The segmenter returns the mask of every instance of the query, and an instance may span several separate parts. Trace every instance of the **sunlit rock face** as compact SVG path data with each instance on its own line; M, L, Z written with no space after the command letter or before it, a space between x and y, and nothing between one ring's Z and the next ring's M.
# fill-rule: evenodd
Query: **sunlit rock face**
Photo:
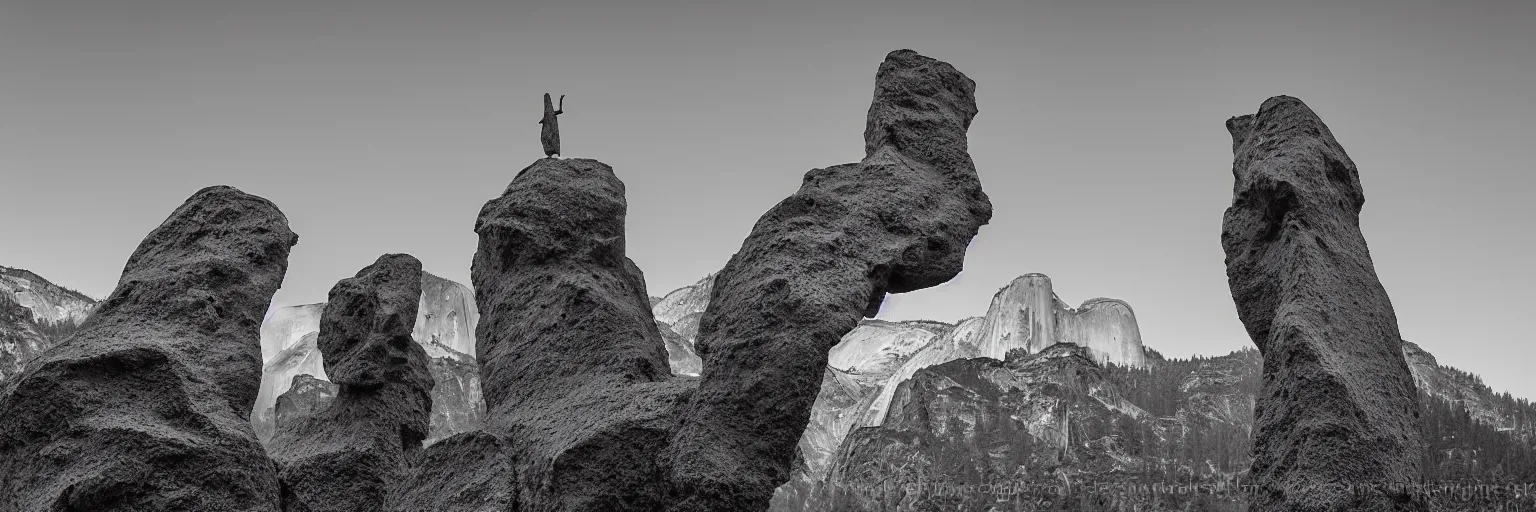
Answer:
M68 323L79 325L95 310L98 304L96 300L82 294L57 285L29 271L0 266L0 296L7 296L11 301L28 310L34 322L41 324L57 324Z
M422 274L422 294L418 315L412 337L434 358L458 354L472 356L475 352L475 326L478 322L479 316L473 292L465 285L427 273Z
M700 373L702 362L696 351L695 344L699 326L699 321L708 305L715 275L710 274L693 285L675 290L663 297L652 299L652 311L667 347L670 368L674 374L696 376Z
M480 429L483 420L485 405L480 388L479 369L474 358L466 356L460 357L447 356L431 358L429 369L435 382L432 392L432 406L429 433L423 444L429 445L455 434Z
M264 442L270 439L274 432L274 408L278 397L289 391L295 377L305 375L324 380L326 376L321 353L316 345L319 329L320 316L325 303L276 308L262 327L262 345L264 353L271 347L277 347L264 364L259 393L250 415L258 437Z
M1086 301L1077 309L1070 308L1054 292L1050 278L1042 274L1028 274L1015 280L995 295L977 342L979 356L1002 360L1010 350L1023 349L1031 353L1037 353L1057 343L1071 343L1087 348L1091 357L1098 362L1140 367L1145 365L1142 342L1135 316L1129 305L1122 300L1101 298Z
M25 362L66 338L94 311L98 304L93 298L54 284L30 271L0 266L0 384L21 371Z

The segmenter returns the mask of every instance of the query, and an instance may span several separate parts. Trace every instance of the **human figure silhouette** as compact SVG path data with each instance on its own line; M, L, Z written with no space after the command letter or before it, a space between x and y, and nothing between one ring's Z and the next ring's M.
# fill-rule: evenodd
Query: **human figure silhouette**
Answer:
M550 94L546 93L544 97L544 112L540 124L542 125L541 140L546 157L552 157L560 153L560 142L557 116L563 113L563 94L560 98L560 106L557 110L552 102Z

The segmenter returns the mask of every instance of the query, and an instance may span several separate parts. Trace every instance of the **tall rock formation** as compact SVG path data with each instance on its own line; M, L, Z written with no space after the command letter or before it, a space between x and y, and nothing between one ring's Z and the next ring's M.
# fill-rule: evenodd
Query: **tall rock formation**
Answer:
M83 294L55 284L27 270L0 266L0 383L21 372L25 362L60 342L75 330L98 306L97 301Z
M1321 119L1299 99L1279 95L1265 101L1256 114L1230 118L1226 124L1233 137L1235 187L1232 205L1226 210L1221 238L1233 300L1253 342L1264 355L1264 384L1256 399L1253 480L1261 489L1254 497L1255 510L1415 510L1423 506L1399 491L1350 492L1341 486L1406 485L1419 481L1422 443L1416 422L1420 408L1412 376L1401 351L1397 321L1389 299L1377 277L1358 220L1364 201L1358 170Z
M796 446L805 429L826 368L829 350L864 317L876 315L886 293L903 293L942 284L960 273L968 244L993 213L968 153L966 133L975 113L974 82L949 65L905 49L890 53L879 67L865 133L865 160L807 172L801 189L765 214L715 280L708 308L701 320L698 351L704 362L699 387L671 441L667 461L678 497L671 511L765 510L774 489L788 480Z
M269 451L280 467L284 510L310 512L333 511L384 511L405 470L407 457L418 451L427 436L433 383L425 351L410 338L421 297L421 262L406 254L387 254L331 289L322 317L318 345L324 356L326 370L337 386L337 394L329 406L290 425L280 424Z
M421 284L422 292L411 337L426 350L436 385L433 389L433 410L430 443L453 434L479 428L485 405L480 395L478 366L472 355L475 349L474 329L479 317L472 292L468 287L423 271ZM286 392L296 376L307 375L323 380L327 378L316 342L324 303L277 308L262 326L262 338L265 363L260 394L251 415L258 436L265 442L272 437L276 400ZM302 392L311 392L319 388L309 387Z
M471 270L481 318L475 334L487 409L484 431L451 437L427 449L400 509L499 510L515 507L525 511L584 511L658 510L665 507L668 486L655 457L667 444L678 407L690 395L692 383L672 379L662 337L653 318L641 271L625 255L624 219L627 207L623 185L608 166L592 159L541 159L519 173L502 195L483 206L475 228L481 239ZM474 460L477 471L462 471L466 460Z
M288 252L298 239L273 203L229 187L208 187L193 195L145 238L127 262L117 288L69 340L36 358L0 398L0 511L75 510L276 510L279 490L276 472L246 419L256 398L261 369L260 324L286 271Z

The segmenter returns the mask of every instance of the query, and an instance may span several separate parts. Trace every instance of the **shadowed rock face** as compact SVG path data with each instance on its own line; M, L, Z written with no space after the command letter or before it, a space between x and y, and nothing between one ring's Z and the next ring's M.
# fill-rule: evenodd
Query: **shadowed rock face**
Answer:
M806 427L827 364L829 350L864 317L875 315L886 293L909 292L943 283L961 272L966 246L993 213L967 151L966 131L975 113L974 82L948 64L905 50L890 53L879 68L865 135L866 157L862 162L808 171L800 190L767 212L714 282L709 307L702 318L697 349L704 362L699 387L671 443L667 457L678 498L671 510L765 510L774 489L788 479L796 445Z
M625 255L624 222L626 207L623 185L608 166L590 159L541 159L519 173L501 197L486 203L475 226L481 240L471 270L481 319L475 331L485 405L484 433L458 434L428 448L401 509L481 510L488 505L497 509L590 511L659 510L665 502L665 474L656 467L655 457L668 440L678 404L687 398L692 384L671 379L663 340L653 318L641 271ZM474 461L476 472L465 471L460 463L437 467L433 461ZM513 468L500 476L485 472L488 467Z
M425 351L410 338L421 294L421 263L412 256L389 253L331 289L321 320L318 342L328 374L338 391L330 406L291 425L280 422L270 452L281 468L284 510L321 511L375 511L384 509L391 490L403 475L407 455L416 452L427 435L433 382Z
M289 391L278 398L272 412L273 420L270 426L275 431L281 425L294 425L303 418L327 409L336 396L337 386L329 381L321 380L307 374L301 374L293 377Z
M74 336L32 362L0 402L0 511L75 510L277 510L278 476L247 421L261 376L260 324L285 273L289 249L298 242L284 215L271 202L230 187L210 187L197 192L144 239L126 264L118 286Z
M1297 98L1278 96L1265 101L1257 113L1227 120L1234 142L1234 199L1224 218L1222 236L1230 288L1241 319L1264 358L1263 385L1256 400L1253 479L1263 489L1253 497L1255 510L1417 510L1422 505L1388 493L1350 493L1338 484L1408 484L1419 479L1422 444L1417 427L1419 405L1412 378L1399 346L1399 330L1391 303L1376 274L1358 222L1364 198L1357 169L1319 117Z

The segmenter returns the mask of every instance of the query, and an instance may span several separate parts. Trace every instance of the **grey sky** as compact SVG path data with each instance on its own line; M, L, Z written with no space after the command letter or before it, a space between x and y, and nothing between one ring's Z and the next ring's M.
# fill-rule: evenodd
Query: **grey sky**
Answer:
M0 21L0 264L28 269L99 298L109 292L138 241L203 185L228 184L272 200L286 212L300 237L278 305L321 301L329 287L386 252L411 252L433 273L468 284L477 209L537 157L541 94L568 95L561 124L565 156L597 158L613 166L629 188L629 254L644 270L653 296L683 286L724 265L761 213L797 188L806 170L857 160L875 68L886 52L906 47L951 63L978 82L979 115L971 128L972 154L997 213L972 246L964 275L948 285L891 299L883 317L950 320L982 314L993 293L1017 274L1046 272L1071 304L1100 295L1125 299L1136 309L1147 344L1170 355L1221 354L1248 344L1226 286L1218 231L1231 193L1231 146L1222 122L1279 93L1298 96L1320 113L1360 168L1367 199L1362 225L1405 334L1446 363L1480 374L1496 389L1536 398L1535 345L1523 323L1532 313L1532 144L1536 142L1536 2L892 2L543 2L439 2L2 0Z

